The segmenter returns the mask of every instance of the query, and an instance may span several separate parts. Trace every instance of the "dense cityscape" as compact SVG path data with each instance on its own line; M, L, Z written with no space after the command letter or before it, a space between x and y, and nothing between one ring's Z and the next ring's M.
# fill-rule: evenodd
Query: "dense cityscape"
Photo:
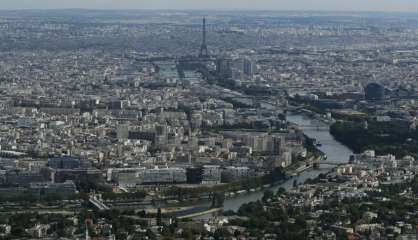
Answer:
M92 10L70 9L66 10L40 10L0 11L0 239L129 239L303 239L322 240L352 239L389 240L418 239L418 26L418 15L395 13L232 11Z

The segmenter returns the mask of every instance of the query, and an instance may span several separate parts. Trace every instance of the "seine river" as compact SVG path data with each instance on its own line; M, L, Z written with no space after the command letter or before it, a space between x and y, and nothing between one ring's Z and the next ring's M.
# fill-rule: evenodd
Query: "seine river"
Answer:
M350 155L353 155L352 151L345 146L335 140L329 132L330 131L322 127L318 128L318 122L302 115L288 115L287 118L288 121L299 125L306 135L315 139L323 145L318 148L327 155L328 159L322 162L319 169L311 169L304 172L297 176L296 176L282 184L271 188L272 191L276 191L280 187L287 189L293 185L293 181L296 180L299 184L310 178L312 179L317 177L321 173L329 172L332 166L326 165L326 161L342 163L348 162ZM231 210L236 211L243 204L261 199L263 195L263 191L243 195L238 197L224 200L224 210Z

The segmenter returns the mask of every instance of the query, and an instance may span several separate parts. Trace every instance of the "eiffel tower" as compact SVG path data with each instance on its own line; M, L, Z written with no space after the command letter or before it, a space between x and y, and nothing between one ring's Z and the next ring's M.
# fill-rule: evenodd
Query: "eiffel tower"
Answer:
M199 54L200 59L201 58L205 58L209 57L208 50L206 42L206 20L207 19L203 18L203 22L202 31L203 37L201 46Z

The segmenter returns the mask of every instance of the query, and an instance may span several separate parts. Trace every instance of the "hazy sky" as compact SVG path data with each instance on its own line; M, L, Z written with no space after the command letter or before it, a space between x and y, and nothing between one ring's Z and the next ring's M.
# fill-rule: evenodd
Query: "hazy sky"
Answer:
M395 11L418 12L418 0L0 0L0 9L34 9L67 8L86 8L109 9L260 9L283 10L326 10L371 11Z

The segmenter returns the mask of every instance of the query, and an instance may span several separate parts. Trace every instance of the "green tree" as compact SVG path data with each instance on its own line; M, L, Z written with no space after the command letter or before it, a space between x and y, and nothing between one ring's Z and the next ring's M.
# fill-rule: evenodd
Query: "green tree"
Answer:
M266 202L274 197L274 194L271 190L267 189L269 190L265 190L263 195L262 200L264 202Z
M161 208L158 208L157 213L156 219L157 223L158 226L162 226L162 217Z

